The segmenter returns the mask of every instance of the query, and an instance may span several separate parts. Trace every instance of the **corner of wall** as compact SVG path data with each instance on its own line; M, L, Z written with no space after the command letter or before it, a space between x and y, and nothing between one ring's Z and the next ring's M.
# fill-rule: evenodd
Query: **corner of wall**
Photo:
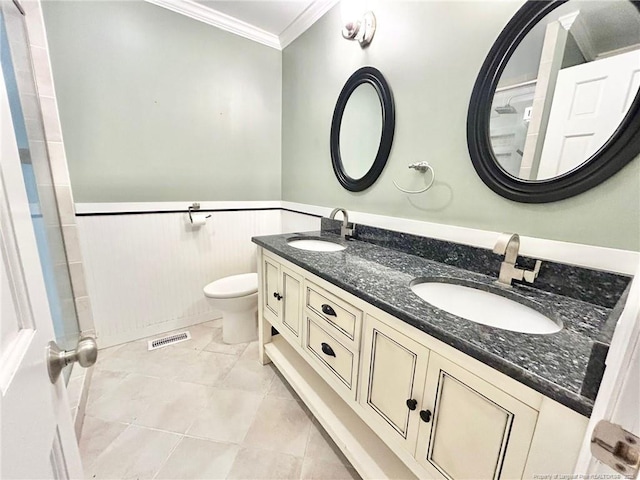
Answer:
M46 33L40 0L24 2L26 26L38 98L42 109L43 123L48 154L60 220L65 251L71 279L74 301L77 313L80 333L95 335L95 330L91 305L86 286L83 263L70 179L68 169L52 73Z

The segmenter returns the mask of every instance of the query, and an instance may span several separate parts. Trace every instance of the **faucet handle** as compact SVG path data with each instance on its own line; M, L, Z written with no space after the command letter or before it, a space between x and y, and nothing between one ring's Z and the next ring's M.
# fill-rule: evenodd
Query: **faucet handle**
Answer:
M346 240L354 236L355 230L355 223L350 223L351 227L343 225L341 227L341 236Z
M535 265L533 270L524 270L523 275L524 282L525 281L529 283L533 283L534 281L537 277L539 273L541 265L541 260L536 260Z

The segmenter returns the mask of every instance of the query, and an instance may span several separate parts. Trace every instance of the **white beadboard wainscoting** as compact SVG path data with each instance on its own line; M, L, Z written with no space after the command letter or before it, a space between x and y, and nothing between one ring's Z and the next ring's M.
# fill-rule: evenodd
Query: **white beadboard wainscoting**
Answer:
M192 325L220 317L220 312L209 307L202 290L207 283L229 275L256 271L256 245L250 241L252 236L319 229L320 222L318 217L277 209L263 210L212 211L206 225L195 229L189 223L187 214L174 212L115 214L116 208L93 215L83 206L77 210L85 214L77 216L88 291L92 302L95 325L99 343L102 348ZM148 207L152 211L164 210Z
M332 208L281 201L267 202L201 202L202 210L214 210L204 227L193 229L187 224L186 203L77 204L76 209L88 291L93 306L96 328L101 348L195 324L219 317L220 313L209 308L202 292L203 285L227 275L256 271L256 245L251 242L251 236L318 230L320 226L319 216L328 216ZM526 237L521 237L522 244L521 253L535 258L634 275L640 253ZM349 217L353 222L491 249L499 233L462 227L349 211Z

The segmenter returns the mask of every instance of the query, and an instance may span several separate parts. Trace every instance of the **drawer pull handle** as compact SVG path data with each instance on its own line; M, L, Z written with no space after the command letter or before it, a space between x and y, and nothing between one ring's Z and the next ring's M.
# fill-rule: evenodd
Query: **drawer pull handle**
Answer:
M406 402L407 407L412 411L416 410L417 406L417 400L413 399L408 399Z
M326 343L322 342L321 345L322 352L327 355L330 356L336 357L336 355L334 351L331 346Z
M323 313L330 316L336 316L336 312L335 311L330 305L326 304L322 304L321 308Z
M429 410L421 410L419 413L422 420L427 423L430 422L432 414Z
M279 293L275 292L273 294L274 298L276 298L279 302L282 298L282 297Z

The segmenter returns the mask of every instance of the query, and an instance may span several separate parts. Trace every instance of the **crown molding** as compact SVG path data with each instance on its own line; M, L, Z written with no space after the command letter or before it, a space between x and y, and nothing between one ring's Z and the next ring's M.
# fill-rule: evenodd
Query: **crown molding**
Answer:
M236 19L230 16L206 7L205 6L191 0L145 0L148 2L186 16L229 32L257 42L275 49L281 50L280 41L277 35L265 31L247 23Z
M311 26L336 4L340 0L316 0L306 9L278 36L218 11L207 7L192 0L145 0L148 2L221 29L276 49L281 50L292 42Z
M579 16L579 10L576 14L576 17L573 21L571 27L571 32L582 54L588 62L595 60L597 56L592 37L585 23L583 16Z
M283 49L290 44L310 27L326 13L337 4L340 0L316 0L293 21L279 36L280 45L280 49Z

